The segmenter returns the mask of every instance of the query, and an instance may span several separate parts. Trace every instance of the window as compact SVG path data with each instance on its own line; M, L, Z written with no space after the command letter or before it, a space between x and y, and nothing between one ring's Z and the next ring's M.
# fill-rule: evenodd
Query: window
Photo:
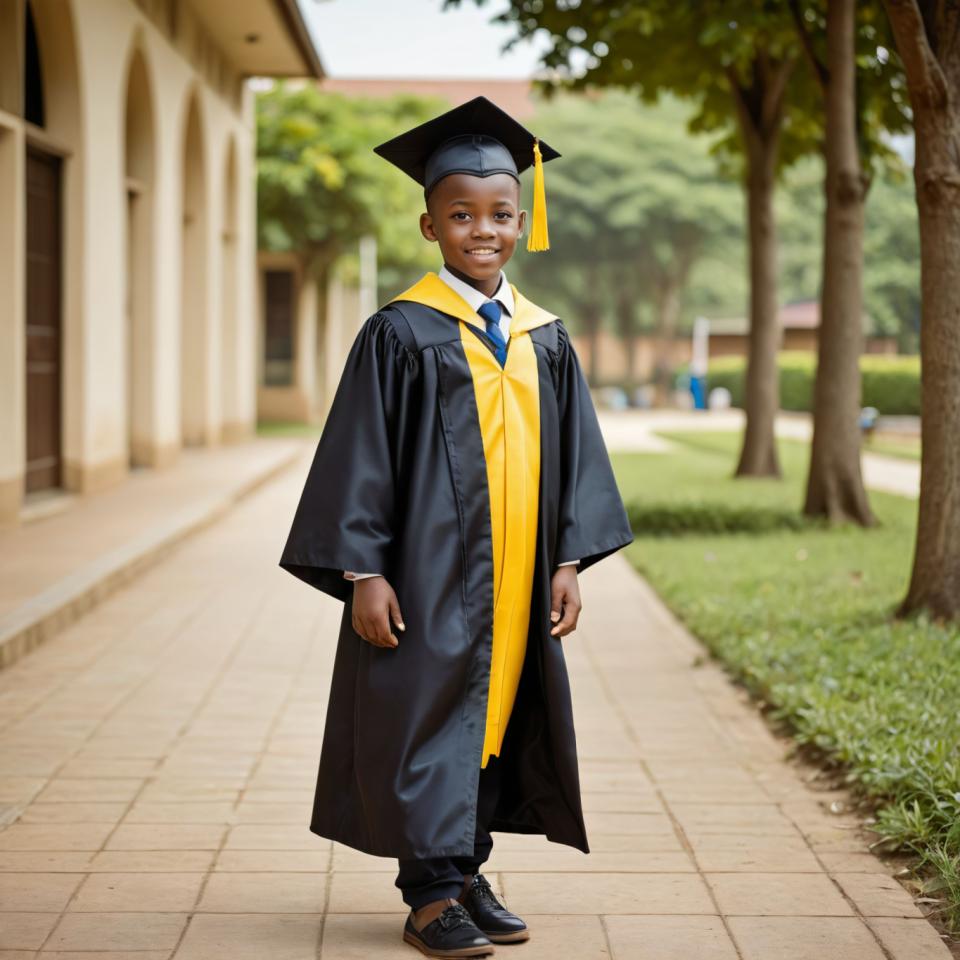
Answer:
M266 270L265 275L265 328L264 351L264 386L289 386L293 384L293 370L294 348L293 340L294 320L294 276L291 270Z

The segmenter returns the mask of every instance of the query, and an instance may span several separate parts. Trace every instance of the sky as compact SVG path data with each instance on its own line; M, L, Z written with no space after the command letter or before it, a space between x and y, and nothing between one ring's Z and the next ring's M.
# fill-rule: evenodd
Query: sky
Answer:
M528 42L520 43L507 55L500 48L514 35L511 27L490 24L490 19L507 6L505 0L489 0L482 9L471 0L461 0L461 7L443 11L443 0L297 0L320 53L326 73L332 77L527 78L534 73L538 65L538 45Z

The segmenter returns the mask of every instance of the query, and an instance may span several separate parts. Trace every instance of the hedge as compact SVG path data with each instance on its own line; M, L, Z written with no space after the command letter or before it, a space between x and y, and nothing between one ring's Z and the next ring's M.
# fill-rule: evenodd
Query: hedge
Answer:
M861 405L876 407L882 415L920 415L920 358L916 356L867 355L861 357L860 365L862 381ZM816 357L814 353L797 351L783 351L777 355L780 381L781 410L811 411ZM740 357L721 357L710 362L707 377L707 390L723 386L731 392L733 406L742 407L744 402L744 383L745 359Z

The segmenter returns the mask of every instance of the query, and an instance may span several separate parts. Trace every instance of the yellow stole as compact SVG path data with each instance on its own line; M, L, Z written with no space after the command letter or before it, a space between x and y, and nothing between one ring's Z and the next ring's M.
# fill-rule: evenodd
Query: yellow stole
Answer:
M526 650L535 559L538 520L540 453L539 386L537 361L529 331L557 319L525 298L511 285L516 307L511 321L506 364L503 368L472 327L483 330L483 321L465 300L432 272L395 299L420 303L459 320L460 337L473 379L487 472L491 516L494 589L493 636L487 714L481 767L486 767L490 754L499 755L517 691Z

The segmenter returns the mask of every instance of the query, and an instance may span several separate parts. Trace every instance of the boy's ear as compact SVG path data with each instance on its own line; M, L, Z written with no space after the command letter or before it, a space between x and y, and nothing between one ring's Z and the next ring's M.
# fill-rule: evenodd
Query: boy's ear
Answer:
M518 221L518 236L523 236L526 226L527 210L521 210L519 214Z
M438 240L433 224L433 219L429 212L423 212L420 217L420 229L424 238L431 242L437 242Z

